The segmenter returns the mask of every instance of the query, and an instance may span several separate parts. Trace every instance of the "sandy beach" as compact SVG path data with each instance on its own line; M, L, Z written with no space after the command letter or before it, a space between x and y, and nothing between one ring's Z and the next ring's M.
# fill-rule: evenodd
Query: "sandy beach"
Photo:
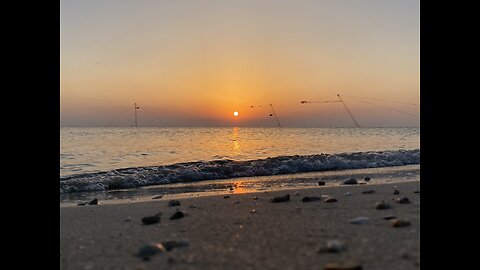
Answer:
M82 206L60 205L60 269L324 269L328 263L350 262L366 269L420 269L420 193L413 193L420 190L419 180L399 183L375 184L297 189L297 194L292 190L238 194L230 194L228 199L223 195L180 198L180 206L168 207L169 197L157 200L123 203L108 203ZM141 248L150 243L161 243L167 241L186 241L189 245L152 255L148 261L136 256ZM148 225L142 224L142 217L155 215L162 212L160 223ZM393 227L390 220L384 220L389 216L409 221L411 225L404 227ZM325 245L332 240L340 241L342 247L336 253L325 251ZM290 194L290 200L286 202L272 203L270 198ZM350 224L350 220L359 217L369 217L368 224ZM374 205L383 200L391 205L391 209L377 210ZM185 217L173 220L169 219L177 209L185 213ZM301 202L305 196L321 196L321 201ZM400 204L394 200L406 196L412 203ZM326 195L336 198L338 202L326 203ZM396 188L401 194L392 194ZM373 193L361 193L373 189ZM342 269L361 269L357 268L337 268ZM351 195L345 196L348 191Z

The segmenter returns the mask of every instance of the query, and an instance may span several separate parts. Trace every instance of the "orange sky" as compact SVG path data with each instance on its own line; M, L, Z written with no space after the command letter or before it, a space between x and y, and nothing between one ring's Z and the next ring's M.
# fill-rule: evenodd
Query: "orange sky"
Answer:
M326 1L136 1L115 0L93 1L61 0L61 126L127 126L133 124L133 102L139 103L139 124L146 126L275 126L269 106L271 102L285 126L312 126L316 127L351 126L351 121L340 103L300 105L300 100L314 100L335 99L340 92L362 126L418 126L419 107L392 103L378 103L413 115L404 114L358 101L355 97L377 98L419 104L419 2L411 0L401 1L356 1L352 0ZM232 116L236 109L240 114L237 119ZM263 105L253 110L250 105Z

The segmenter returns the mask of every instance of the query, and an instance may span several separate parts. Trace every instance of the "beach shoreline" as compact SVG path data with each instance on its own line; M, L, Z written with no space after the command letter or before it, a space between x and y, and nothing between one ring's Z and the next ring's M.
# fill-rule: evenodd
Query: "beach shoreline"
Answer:
M296 189L268 190L252 193L239 193L184 197L179 198L181 206L168 207L169 197L156 200L140 200L121 203L114 201L102 202L98 205L75 206L71 204L60 204L60 259L61 269L280 269L322 269L328 263L351 261L367 269L418 269L420 260L420 180L390 183L324 187L320 186ZM140 249L149 242L187 241L189 246L154 255L147 262L136 256ZM346 250L339 253L323 253L318 251L330 240L337 240L345 244ZM155 214L162 211L160 224L142 225L141 218ZM384 220L387 215L411 222L409 226L398 228L390 226L391 220ZM270 203L272 197L290 194L290 202ZM369 217L368 224L350 224L349 220L358 217ZM383 201L391 205L392 209L376 210L374 204ZM177 209L186 213L184 218L169 220ZM305 196L318 196L322 201L301 202ZM410 199L411 203L401 204L394 201L404 196ZM325 202L327 195L335 197L339 201L332 203ZM400 192L396 195L392 193L396 189ZM345 196L348 191L351 195Z

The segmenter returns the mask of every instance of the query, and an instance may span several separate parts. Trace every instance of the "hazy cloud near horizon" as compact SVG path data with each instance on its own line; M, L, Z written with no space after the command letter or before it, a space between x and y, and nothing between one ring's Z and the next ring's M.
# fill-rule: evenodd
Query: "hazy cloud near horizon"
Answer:
M212 1L179 0L175 1L129 0L61 0L61 81L60 96L61 126L132 126L134 122L134 103L138 103L138 122L140 126L277 126L269 104L273 104L282 126L301 127L323 127L354 126L342 103L319 103L301 104L300 100L319 101L335 101L339 92L361 126L381 126L388 127L419 126L419 0L372 0L288 1L282 0ZM233 111L239 111L237 119L233 115Z

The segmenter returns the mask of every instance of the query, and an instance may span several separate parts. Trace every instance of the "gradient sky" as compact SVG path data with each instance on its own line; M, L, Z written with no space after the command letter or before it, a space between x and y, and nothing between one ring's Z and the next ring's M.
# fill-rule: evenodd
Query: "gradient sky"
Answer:
M276 126L268 104L272 103L283 126L302 127L322 127L353 126L352 122L341 103L313 104L300 104L301 100L336 100L336 94L340 92L361 126L419 126L419 0L336 0L322 1L246 0L226 1L181 0L171 1L149 0L61 0L61 126L131 126L134 122L134 102L139 103L138 120L140 126ZM372 98L417 104L415 105L381 102ZM232 117L235 110L241 114L236 118Z

